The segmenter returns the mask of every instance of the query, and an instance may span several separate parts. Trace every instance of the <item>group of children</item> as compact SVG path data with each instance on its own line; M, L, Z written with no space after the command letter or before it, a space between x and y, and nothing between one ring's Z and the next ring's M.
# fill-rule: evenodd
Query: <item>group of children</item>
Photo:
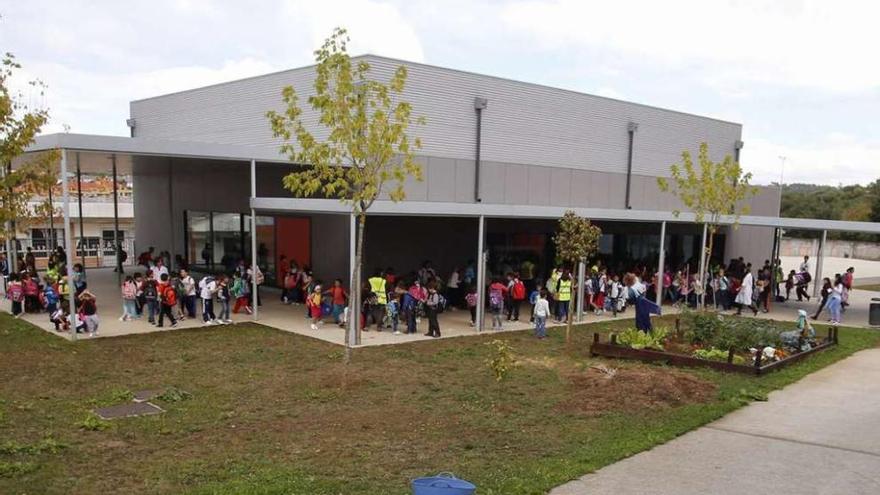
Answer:
M257 285L262 284L261 273L258 269L254 271L243 264L232 273L231 277L224 274L203 276L197 283L185 268L175 272L169 272L161 260L151 264L145 274L139 272L126 277L121 287L123 313L118 320L123 321L137 320L146 315L148 322L160 328L164 327L165 318L169 320L171 327L175 327L180 320L197 318L197 301L201 305L203 325L232 324L231 314L243 311L251 315L253 302L252 291L252 277L257 276ZM219 306L219 310L215 313L215 301Z
M76 300L77 315L75 332L86 333L95 337L98 333L99 322L96 297L87 288L85 273L82 265L78 263L74 265L72 272L69 277L66 268L57 266L54 261L50 261L44 276L40 278L34 266L29 266L20 272L10 274L7 281L5 293L11 304L11 312L16 319L26 313L46 313L57 331L69 331L71 322L69 292L73 288L73 296Z

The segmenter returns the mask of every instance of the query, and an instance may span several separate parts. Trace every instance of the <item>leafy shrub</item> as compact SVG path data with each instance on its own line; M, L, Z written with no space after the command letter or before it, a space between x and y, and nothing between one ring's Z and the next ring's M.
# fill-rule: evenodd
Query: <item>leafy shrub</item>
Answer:
M102 419L94 413L90 412L79 422L75 424L81 429L88 431L101 431L107 429L110 425L108 422Z
M665 328L659 327L649 333L633 328L629 328L617 334L617 342L625 346L635 349L647 349L664 350L664 344L669 330Z
M713 347L706 349L699 349L693 352L693 356L701 359L725 362L727 361L728 351L727 351ZM733 355L733 364L745 364L745 358L739 355Z
M166 402L179 402L188 400L192 398L192 394L176 387L169 387L161 394L156 397L159 400Z
M731 349L744 350L754 346L779 346L779 330L774 327L772 323L765 320L744 318L731 316L726 317L712 312L686 312L681 315L681 320L684 330L684 339L690 343L721 349Z
M486 360L487 365L493 373L495 380L499 382L505 379L516 363L516 359L512 348L505 340L496 339L486 344L493 347L493 356Z

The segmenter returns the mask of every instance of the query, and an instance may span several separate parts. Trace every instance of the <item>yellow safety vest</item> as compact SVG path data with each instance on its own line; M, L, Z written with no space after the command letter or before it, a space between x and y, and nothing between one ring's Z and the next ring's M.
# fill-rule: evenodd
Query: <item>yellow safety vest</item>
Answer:
M377 295L377 303L384 306L387 302L386 281L383 277L373 277L369 279L369 283L373 292Z
M559 288L557 294L557 300L562 301L571 301L571 292L572 284L571 280L559 280Z

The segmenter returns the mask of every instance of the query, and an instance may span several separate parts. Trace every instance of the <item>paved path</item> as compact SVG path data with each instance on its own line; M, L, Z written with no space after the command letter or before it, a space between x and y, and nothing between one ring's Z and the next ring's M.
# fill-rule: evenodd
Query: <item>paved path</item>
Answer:
M880 493L880 348L860 352L834 365L819 371L784 389L770 394L769 402L754 403L715 422L655 448L606 467L594 473L554 489L550 495L655 494L747 494L800 495L817 494L852 495Z

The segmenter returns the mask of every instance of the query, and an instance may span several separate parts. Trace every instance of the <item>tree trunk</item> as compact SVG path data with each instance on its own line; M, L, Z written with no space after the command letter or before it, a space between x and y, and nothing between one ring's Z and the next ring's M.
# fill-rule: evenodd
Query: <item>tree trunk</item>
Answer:
M351 277L349 304L349 324L354 326L354 331L349 333L346 343L346 353L345 360L347 364L351 360L352 346L361 344L360 310L360 293L362 266L362 262L366 216L365 211L358 213L358 231L356 234L356 250L354 264Z
M711 271L709 264L711 260L711 255L713 251L714 239L715 232L714 228L710 228L708 232L708 245L704 254L705 258L704 266L704 270ZM709 287L704 285L703 292L703 301L705 301L705 296ZM701 283L705 283L705 272L701 276ZM713 305L717 307L717 301L715 301L715 295L713 292ZM705 309L705 304L701 304L702 308L700 309Z

